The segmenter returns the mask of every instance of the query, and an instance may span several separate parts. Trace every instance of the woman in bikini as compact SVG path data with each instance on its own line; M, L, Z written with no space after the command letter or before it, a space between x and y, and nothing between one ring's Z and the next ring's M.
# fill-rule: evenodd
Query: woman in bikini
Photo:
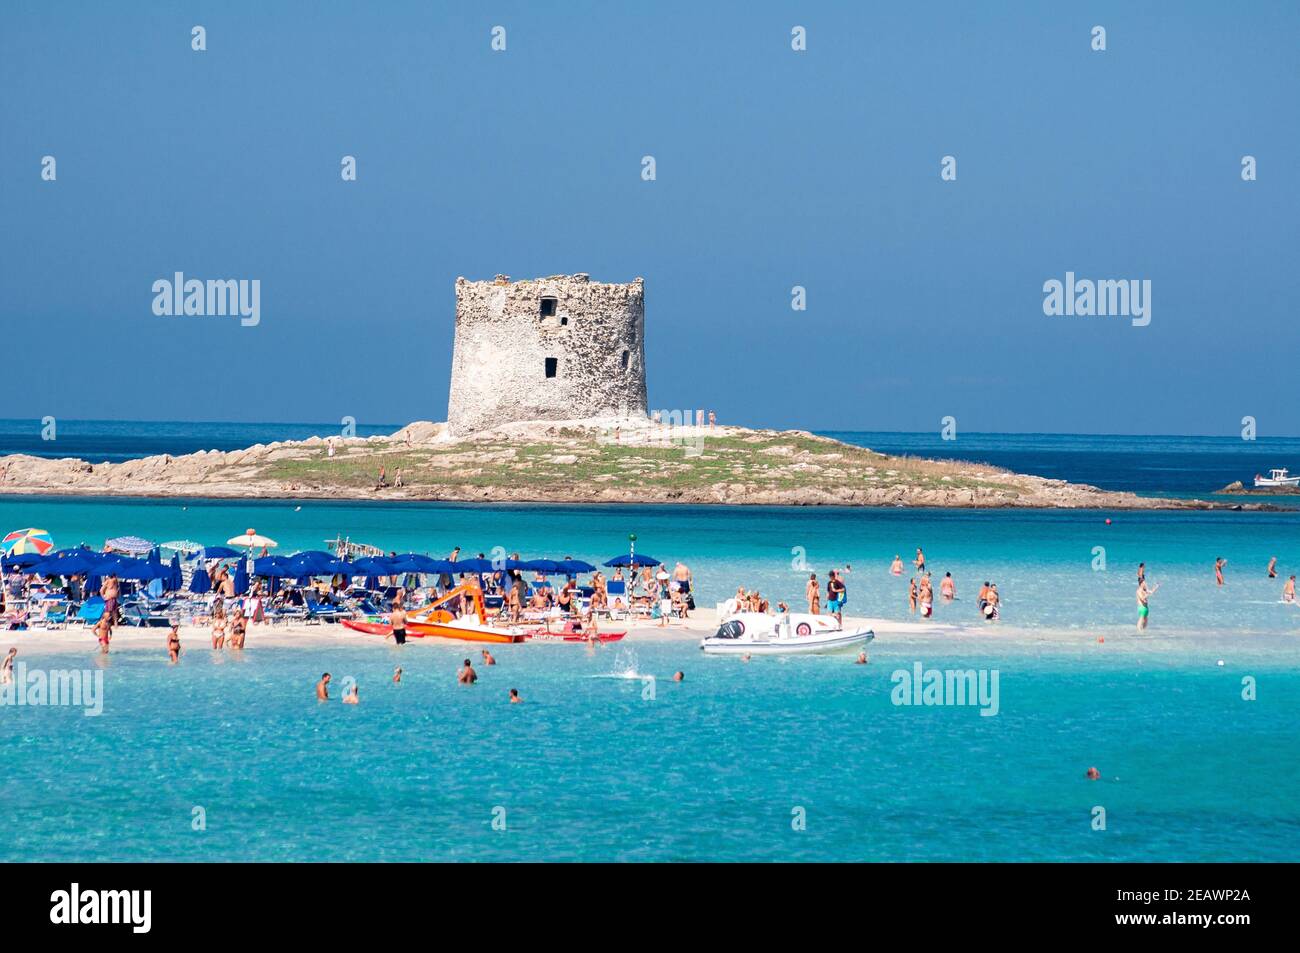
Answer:
M218 604L214 609L212 624L212 646L213 650L223 650L225 642L225 631L226 625L224 607Z
M181 649L178 626L173 625L168 633L167 647L171 664L175 664L178 662Z

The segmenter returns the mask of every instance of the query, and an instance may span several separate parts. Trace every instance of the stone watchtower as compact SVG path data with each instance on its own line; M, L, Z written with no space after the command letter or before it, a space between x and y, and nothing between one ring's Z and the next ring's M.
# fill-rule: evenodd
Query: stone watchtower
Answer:
M457 277L455 336L448 411L448 429L452 435L461 435L515 421L571 419L647 413L647 396L644 355L644 313L643 278L624 284L593 283L586 273L511 282L508 276L499 275L492 281L470 281Z

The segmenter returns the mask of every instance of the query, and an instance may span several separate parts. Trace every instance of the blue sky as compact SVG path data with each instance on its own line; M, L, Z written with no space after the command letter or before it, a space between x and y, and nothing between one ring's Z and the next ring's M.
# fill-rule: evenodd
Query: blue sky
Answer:
M1261 435L1297 435L1295 254L1300 233L1300 63L1296 4L836 3L31 3L8 0L0 7L0 331L11 382L2 416L228 420L443 419L451 355L455 279L588 272L597 280L646 279L647 363L653 408L713 408L724 422L823 429L934 430L951 414L963 430L1236 434L1242 415L1257 416ZM1069 270L1082 277L1151 279L1152 322L1044 316L1042 283ZM260 278L262 322L153 315L151 283L178 270L195 278ZM1258 158L1258 182L1241 181L1241 156ZM358 181L341 181L340 158L357 156ZM808 51L790 50L793 25L807 27ZM957 181L940 181L942 156L957 157ZM193 25L207 28L207 52L190 50ZM506 26L507 51L490 50L490 29ZM1090 50L1093 25L1107 28L1107 51ZM57 181L40 180L43 155L57 158ZM641 156L656 157L657 181L641 180ZM792 286L807 288L807 311L790 309Z

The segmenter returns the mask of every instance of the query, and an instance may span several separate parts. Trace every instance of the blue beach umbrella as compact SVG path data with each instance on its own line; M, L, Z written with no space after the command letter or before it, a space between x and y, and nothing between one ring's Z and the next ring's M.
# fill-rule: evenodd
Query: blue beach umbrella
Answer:
M249 577L246 560L242 559L238 562L233 581L235 595L243 595L247 592L249 584Z
M607 567L625 567L630 565L639 567L660 565L661 561L643 554L637 554L633 556L629 556L629 554L622 554L605 562L603 565Z
M490 559L482 558L471 558L450 563L455 567L454 572L477 573L486 573L495 572L497 568Z
M201 559L196 565L192 573L189 588L190 592L197 595L201 595L206 594L211 591L211 582L207 571Z
M439 567L445 561L435 559L426 555L412 553L408 553L393 557L389 557L388 561L395 572L406 573L418 573L431 574L444 571Z
M273 579L297 577L301 574L297 566L293 565L293 560L289 558L276 556L268 556L254 559L253 570L254 575Z
M218 546L205 546L199 553L200 559L219 559L236 558L242 556L242 553L227 546Z
M183 577L179 554L174 554L169 565L169 575L166 583L168 591L177 592L183 587Z
M567 574L583 573L587 573L596 571L596 566L583 560L573 559L559 560L561 571Z
M10 556L6 555L0 561L6 571L17 568L25 570L35 564L51 558L50 556L43 556L35 552L29 552Z
M369 557L360 559L348 564L348 575L364 575L371 578L380 576L391 575L400 571L395 568L394 561L384 557Z
M47 576L59 575L66 576L95 572L104 561L102 557L88 551L74 551L69 555L58 558L48 558L40 561L30 566L28 571Z

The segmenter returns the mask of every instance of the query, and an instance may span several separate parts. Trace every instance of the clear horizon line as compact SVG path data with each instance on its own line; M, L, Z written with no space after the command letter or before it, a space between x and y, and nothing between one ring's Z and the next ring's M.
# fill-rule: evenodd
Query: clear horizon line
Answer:
M338 427L337 423L318 421L252 421L230 420L194 420L139 418L69 418L62 418L60 422L79 423L115 423L244 426ZM1071 436L1132 438L1136 437L1240 439L1229 433L1119 433L1106 431L964 430L964 434L988 436ZM917 435L940 434L941 430L895 430L857 429L841 427L779 426L752 424L722 423L721 426L739 426L747 429L786 430L803 430L818 434L842 433L869 434ZM400 429L416 421L409 421L405 424L390 422L369 423L358 421L356 427ZM31 422L39 426L42 418L0 418L0 422ZM1300 435L1276 434L1263 439L1300 439Z

